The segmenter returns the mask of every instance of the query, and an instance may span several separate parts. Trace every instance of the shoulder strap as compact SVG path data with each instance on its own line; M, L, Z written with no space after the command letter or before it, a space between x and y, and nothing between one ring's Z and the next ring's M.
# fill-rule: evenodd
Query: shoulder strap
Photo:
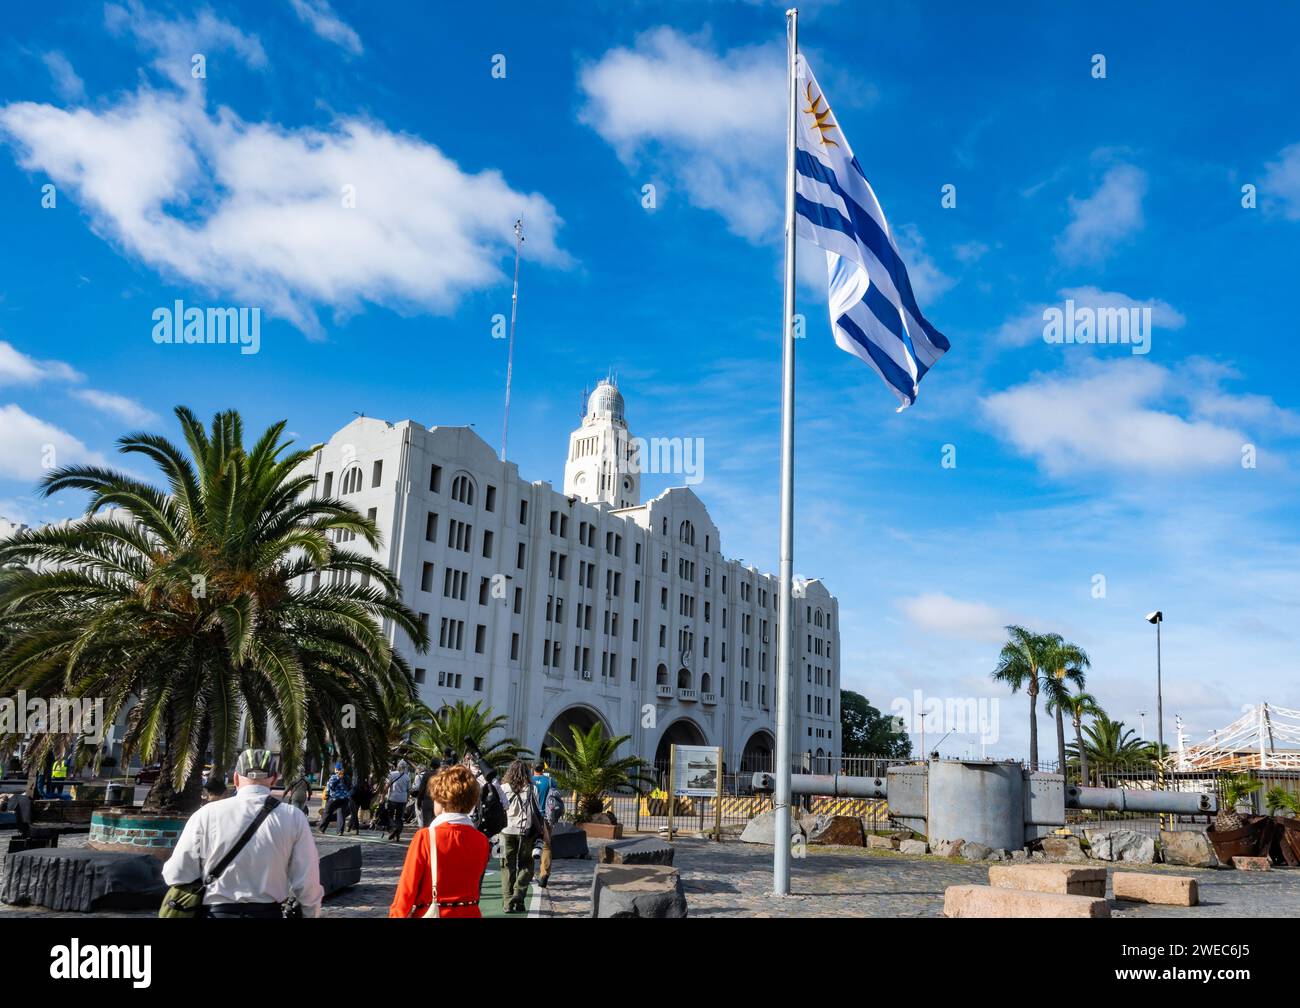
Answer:
M437 905L437 875L438 857L436 828L431 824L429 828L430 857L431 865L431 905Z
M210 883L218 878L248 843L261 825L279 803L278 799L268 796L263 805L253 820L235 844L218 862L205 878L205 883Z

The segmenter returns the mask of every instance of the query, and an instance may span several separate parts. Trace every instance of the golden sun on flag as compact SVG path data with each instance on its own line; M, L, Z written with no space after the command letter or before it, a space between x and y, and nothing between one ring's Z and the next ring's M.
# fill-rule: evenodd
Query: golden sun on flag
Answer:
M812 91L812 81L807 84L806 91L808 106L803 111L812 115L814 120L813 128L817 130L822 144L828 146L839 146L836 142L827 136L827 130L838 129L837 125L830 118L830 110L828 106L823 106L824 99L822 95L818 95L814 98Z

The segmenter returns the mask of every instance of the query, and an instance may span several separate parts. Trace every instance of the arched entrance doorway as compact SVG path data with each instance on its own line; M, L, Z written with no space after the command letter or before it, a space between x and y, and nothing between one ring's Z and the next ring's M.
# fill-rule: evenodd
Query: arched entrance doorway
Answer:
M760 730L751 735L742 752L740 769L741 773L771 772L775 769L774 764L775 740L771 733L766 730Z
M578 705L564 709L552 722L540 740L537 751L539 757L549 764L553 762L551 748L553 740L557 740L566 746L572 746L573 738L571 729L575 728L584 733L590 730L593 725L601 724L607 736L612 734L608 723L600 714L590 707Z
M655 769L665 776L669 765L671 745L705 745L707 741L701 729L692 720L681 718L669 725L660 738L655 755Z

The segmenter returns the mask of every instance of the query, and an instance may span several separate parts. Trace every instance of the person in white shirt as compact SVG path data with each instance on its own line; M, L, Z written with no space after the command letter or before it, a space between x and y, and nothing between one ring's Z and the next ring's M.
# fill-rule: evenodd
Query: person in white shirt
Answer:
M319 856L306 815L291 804L277 803L244 847L218 878L209 882L204 891L204 916L216 918L282 918L282 905L292 896L299 902L304 917L318 917L324 892L319 880ZM237 843L266 803L276 779L268 751L249 748L239 755L234 774L237 791L231 797L204 805L188 819L170 859L163 866L163 877L168 885L183 885L202 878Z
M392 828L388 836L389 841L400 842L403 829L406 806L409 797L410 775L407 763L399 759L394 770L389 773L387 781L387 799Z

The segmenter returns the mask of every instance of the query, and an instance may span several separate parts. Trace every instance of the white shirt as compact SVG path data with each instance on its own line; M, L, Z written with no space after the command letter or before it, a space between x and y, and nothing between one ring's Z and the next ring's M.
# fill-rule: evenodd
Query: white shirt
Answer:
M387 800L405 804L409 795L410 777L408 771L391 771L388 777L389 787Z
M294 894L302 905L304 917L318 917L324 894L319 878L319 854L305 813L290 804L282 803L274 809L219 878L206 887L204 901L207 905L230 903L281 903ZM270 791L262 785L244 785L231 797L210 802L190 816L171 856L163 867L163 878L169 886L198 881L237 842L261 808Z

